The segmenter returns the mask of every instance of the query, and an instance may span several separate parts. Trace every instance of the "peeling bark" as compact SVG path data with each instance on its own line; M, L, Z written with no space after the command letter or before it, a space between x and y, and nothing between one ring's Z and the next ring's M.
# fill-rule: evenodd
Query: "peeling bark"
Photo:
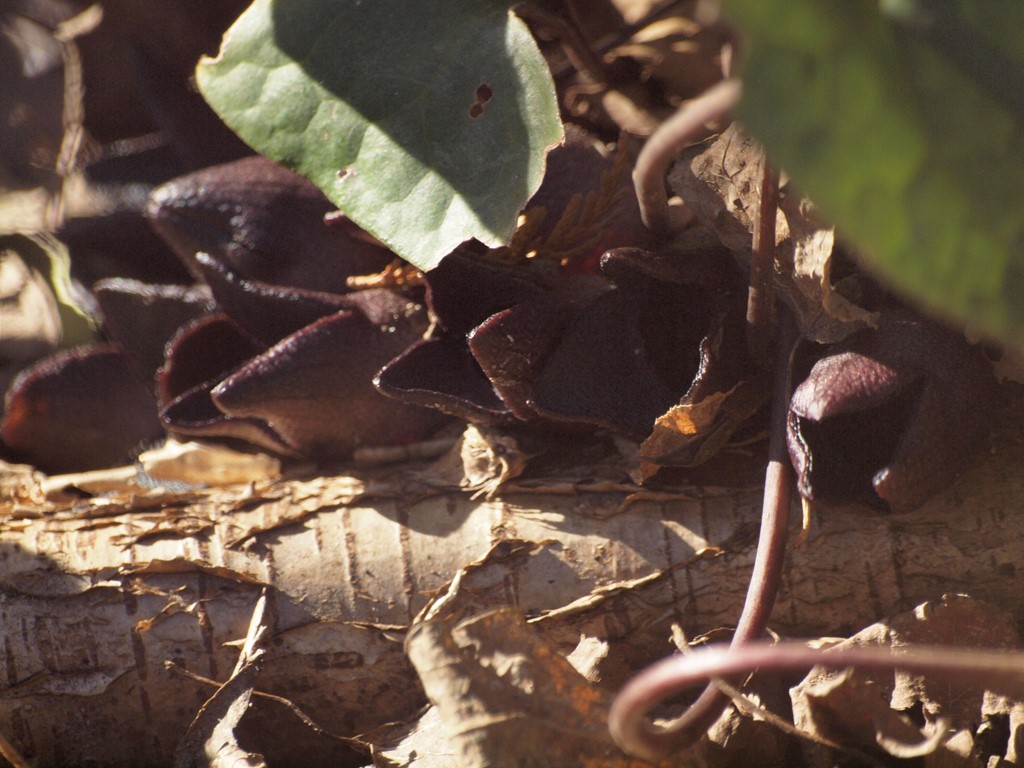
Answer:
M280 703L258 696L239 729L243 748L261 751L271 765L370 762L343 739L413 715L425 699L401 648L404 630L429 599L460 575L457 610L466 615L510 603L568 654L584 635L602 637L612 646L591 677L614 689L641 664L671 651L665 629L674 621L691 635L734 623L743 600L757 534L761 489L688 488L656 493L624 484L554 478L507 483L491 501L425 483L420 466L195 491L56 502L17 496L0 502L0 613L4 662L0 669L0 730L32 764L167 764L193 718L215 689L183 672L224 682L239 658L233 643L244 638L256 600L265 586L277 620L256 689L286 697L329 733L312 731ZM878 619L949 592L965 592L1024 616L1017 569L1024 558L1024 520L1016 513L1024 492L1024 434L1016 411L1007 418L990 454L943 494L912 515L885 518L816 511L804 545L790 552L772 627L789 636L846 635Z

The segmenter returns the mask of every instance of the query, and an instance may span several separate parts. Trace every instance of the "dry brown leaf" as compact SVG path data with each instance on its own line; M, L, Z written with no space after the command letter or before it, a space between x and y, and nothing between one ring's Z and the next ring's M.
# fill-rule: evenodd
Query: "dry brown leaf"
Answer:
M17 464L11 464L0 460L0 497L14 503L29 504L41 504L44 500L44 495L40 486L44 476L29 465Z
M278 477L282 471L280 459L261 453L245 452L214 444L192 442L180 443L171 439L159 448L144 452L139 457L139 462L148 477L159 482L175 482L198 486L223 486L254 482L268 482Z
M1012 614L1004 608L962 595L950 594L939 600L922 604L910 612L898 615L885 627L878 625L876 630L878 641L863 632L865 642L878 642L884 636L893 647L909 646L913 644L959 646L985 648L1010 649L1021 647L1020 636ZM987 694L984 689L967 687L954 695L945 681L897 673L891 703L895 709L905 710L920 704L927 720L932 721L943 715L957 723L976 721Z
M688 99L696 96L722 78L722 67L717 55L723 43L720 38L707 32L697 21L681 16L669 16L640 29L628 42L609 51L608 58L631 57L643 67L645 77L658 79L675 99Z
M851 669L833 672L822 678L810 676L794 690L794 714L797 726L814 737L868 752L877 754L879 745L895 756L905 758L916 757L933 752L940 745L933 734L923 735L917 726L906 716L891 709L884 687L870 677Z
M651 136L670 114L670 110L652 110L645 102L643 93L637 88L603 90L600 94L598 101L601 111L606 114L613 124L626 133L636 136ZM587 94L582 88L568 89L566 97L574 114L586 114Z
M505 482L522 474L530 457L520 449L515 437L497 428L484 425L468 424L462 434L451 449L421 475L428 482L445 487L457 487L474 492L474 498L482 496L490 500Z
M590 682L595 684L600 678L600 664L609 657L610 645L606 639L594 636L582 635L578 645L566 657L576 671Z
M762 708L772 713L785 713L784 697L785 691L781 680L777 677L754 674L738 692L742 698L738 701L734 697L734 706L730 706L708 732L705 763L708 768L730 768L737 766L757 765L761 768L785 768L791 761L789 735L761 716Z
M1010 708L1009 717L1009 731L1008 744L1005 759L1011 765L1020 765L1024 757L1024 704L1016 703Z
M716 392L696 402L683 402L656 419L652 432L641 445L640 482L646 481L663 466L691 466L700 464L716 455L726 446L736 430L750 418L763 404L765 388L759 381L741 381L726 392Z
M422 714L410 722L394 724L389 724L364 735L362 739L370 746L373 758L373 768L449 768L454 765L455 753L441 719L439 710L435 707L428 707Z
M837 293L830 282L830 268L834 243L834 230L823 222L807 200L788 190L781 200L776 223L775 282L781 296L795 313L800 329L810 339L824 343L836 341L872 322L873 315ZM759 203L759 177L764 150L735 123L720 135L687 151L669 174L669 185L698 217L718 235L724 245L740 258L749 262L752 242L753 222Z
M904 673L881 673L853 670L830 670L818 667L791 691L795 722L801 730L827 740L871 753L907 758L933 755L940 764L973 765L972 758L963 758L965 730L972 738L985 718L997 713L1007 715L1015 704L969 681L952 682L948 676L923 676ZM911 651L913 645L1015 649L1021 643L1011 614L1000 608L962 595L947 595L938 601L922 603L914 610L870 626L835 647L880 646ZM925 724L923 729L911 719L910 712L919 713ZM955 737L954 744L948 748L944 742Z
M534 258L541 258L567 265L593 252L617 225L633 226L636 216L630 172L635 159L635 149L624 133L610 154L610 164L601 171L599 179L588 182L586 192L572 191L585 182L579 181L570 189L560 190L560 196L553 193L548 197L565 206L559 212L556 207L553 212L535 200L523 210L508 246L494 252L495 256L515 263ZM599 156L609 157L608 146L581 130L570 126L568 142L575 147L590 149ZM558 215L557 220L548 220L554 214Z
M464 767L503 765L540 766L571 765L616 768L645 765L622 755L612 742L606 726L610 695L586 682L565 658L539 639L517 612L501 610L479 615L452 628L444 619L429 619L412 627L407 640L407 651L454 747L457 765Z
M836 341L855 330L876 324L876 315L858 306L834 289L831 278L831 268L835 244L835 228L823 221L819 213L808 199L786 194L780 202L780 211L786 217L791 239L791 261L784 260L788 250L777 254L782 279L781 283L791 304L801 318L802 328L808 338L821 343Z

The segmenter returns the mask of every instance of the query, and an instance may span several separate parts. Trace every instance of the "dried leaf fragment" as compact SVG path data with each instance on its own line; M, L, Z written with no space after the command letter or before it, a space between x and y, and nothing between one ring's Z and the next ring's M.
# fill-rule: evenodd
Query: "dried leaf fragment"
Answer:
M415 624L408 635L406 649L432 701L439 711L442 724L456 752L458 765L467 767L498 765L573 765L614 767L636 765L613 745L605 726L610 698L607 693L589 684L563 656L541 640L516 612L505 609L476 616L454 627L437 618Z
M451 487L458 487L474 492L473 498L482 495L489 500L506 481L519 476L526 467L529 456L520 449L515 438L497 429L481 425L469 424L451 449L435 463L426 476L431 481Z
M821 738L875 754L885 753L905 758L946 751L947 739L963 739L965 730L975 742L980 725L995 713L1008 714L1015 702L968 680L897 672L882 673L857 670L831 670L823 666L813 669L801 683L791 689L795 723L800 729ZM997 607L962 595L946 595L940 600L924 603L909 611L873 625L837 645L834 649L886 646L912 653L914 645L1010 649L1019 647L1020 639L1011 615ZM925 720L924 730L909 717L909 713L919 713ZM1005 742L993 747L1001 758L1009 747ZM963 751L955 742L947 749L955 753Z
M261 453L246 453L223 446L192 442L182 443L169 439L161 448L143 452L138 459L147 476L159 481L171 481L214 486L268 481L280 476L281 462L277 458Z
M793 309L801 333L820 343L832 343L874 322L873 314L838 293L830 281L835 239L834 229L824 222L808 200L785 187L777 216L775 257L776 265L775 284L781 298ZM758 177L763 155L761 146L735 122L718 136L687 151L668 175L669 185L739 259L749 261L754 224L753 216L758 207L759 184Z
M765 399L765 386L757 379L740 382L725 392L715 392L695 402L684 401L656 419L653 431L641 446L641 475L645 478L652 476L660 466L693 465L700 464L718 453L728 442L736 430L761 407Z

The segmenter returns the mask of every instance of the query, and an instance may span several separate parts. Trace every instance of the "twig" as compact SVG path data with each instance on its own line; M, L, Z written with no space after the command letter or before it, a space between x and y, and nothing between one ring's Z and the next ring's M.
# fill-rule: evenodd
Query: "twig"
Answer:
M1017 696L1024 692L1024 653L1013 652L921 646L902 653L879 647L860 647L822 651L810 648L802 642L792 641L775 644L764 642L747 644L741 648L721 645L696 650L689 654L672 656L648 668L626 686L613 703L609 720L613 737L623 748L639 757L656 762L666 754L666 743L662 739L670 729L655 729L646 718L647 713L660 702L693 686L715 678L731 679L756 671L789 671L821 666L833 669L855 668L884 671L899 670L909 673L961 678L968 684L993 686L1000 694Z
M669 232L668 200L665 186L665 177L669 166L676 154L694 140L704 128L705 124L730 112L739 102L741 95L741 86L739 80L727 79L713 85L698 97L682 105L676 113L662 124L646 142L638 157L633 174L634 183L643 221L648 228L659 235Z
M102 5L94 4L72 17L58 24L54 30L54 39L60 47L64 68L64 85L62 115L63 133L55 169L61 180L61 190L50 202L47 213L51 229L58 229L63 225L65 216L65 196L69 178L76 169L79 155L85 139L84 122L84 85L80 51L75 41L77 37L87 34L95 29L102 20Z
M251 692L254 697L272 701L285 707L298 719L315 733L366 751L366 744L355 738L338 735L319 725L295 703L285 697L255 689ZM164 660L164 667L167 671L204 685L220 689L225 683L205 677L186 669L176 662L171 660Z
M773 393L771 433L760 532L753 569L744 605L730 647L736 648L763 635L780 584L787 534L792 478L785 437L789 398L789 358L796 339L795 325L787 313L781 317ZM666 696L664 676L651 675L651 670L663 668L665 660L642 673L617 697L609 718L609 727L615 739L627 751L646 758L660 758L693 745L720 716L729 702L729 698L713 684L709 685L683 715L664 728L652 731L644 719L651 707Z
M753 235L752 257L749 281L747 315L747 343L751 356L762 369L767 363L773 325L774 305L774 259L777 211L779 196L779 178L777 172L764 154L760 184L760 200Z

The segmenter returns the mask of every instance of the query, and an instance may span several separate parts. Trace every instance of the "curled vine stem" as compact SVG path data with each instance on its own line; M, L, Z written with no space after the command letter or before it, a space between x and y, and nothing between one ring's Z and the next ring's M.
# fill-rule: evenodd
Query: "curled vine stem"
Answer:
M797 640L774 644L766 642L749 643L740 648L721 645L696 650L689 654L669 657L649 667L623 689L613 704L609 720L613 739L627 751L643 759L658 761L676 745L671 736L673 727L657 727L648 719L648 713L660 702L693 686L717 678L733 679L753 672L802 670L821 665L833 669L855 668L881 671L900 670L908 673L959 679L974 685L988 685L1006 695L1021 695L1024 691L1024 653L926 646L918 646L907 652L895 652L887 648L863 647L819 651Z
M772 398L771 431L760 532L754 564L743 609L731 643L734 649L762 636L771 612L780 581L788 532L788 517L792 484L792 473L786 446L786 418L788 413L790 356L797 337L794 321L784 312L780 318ZM659 663L642 673L620 693L611 711L608 725L613 736L626 751L647 758L660 758L694 745L721 715L730 698L711 683L683 715L666 727L655 730L641 722L645 715L656 703L668 695L664 690L666 677L651 673L674 659Z
M634 183L643 221L652 232L665 235L670 229L668 200L665 184L666 173L676 154L698 137L705 128L705 124L730 112L739 102L742 90L740 82L735 79L726 79L715 84L694 99L686 103L654 132L646 142L637 159L633 174Z

